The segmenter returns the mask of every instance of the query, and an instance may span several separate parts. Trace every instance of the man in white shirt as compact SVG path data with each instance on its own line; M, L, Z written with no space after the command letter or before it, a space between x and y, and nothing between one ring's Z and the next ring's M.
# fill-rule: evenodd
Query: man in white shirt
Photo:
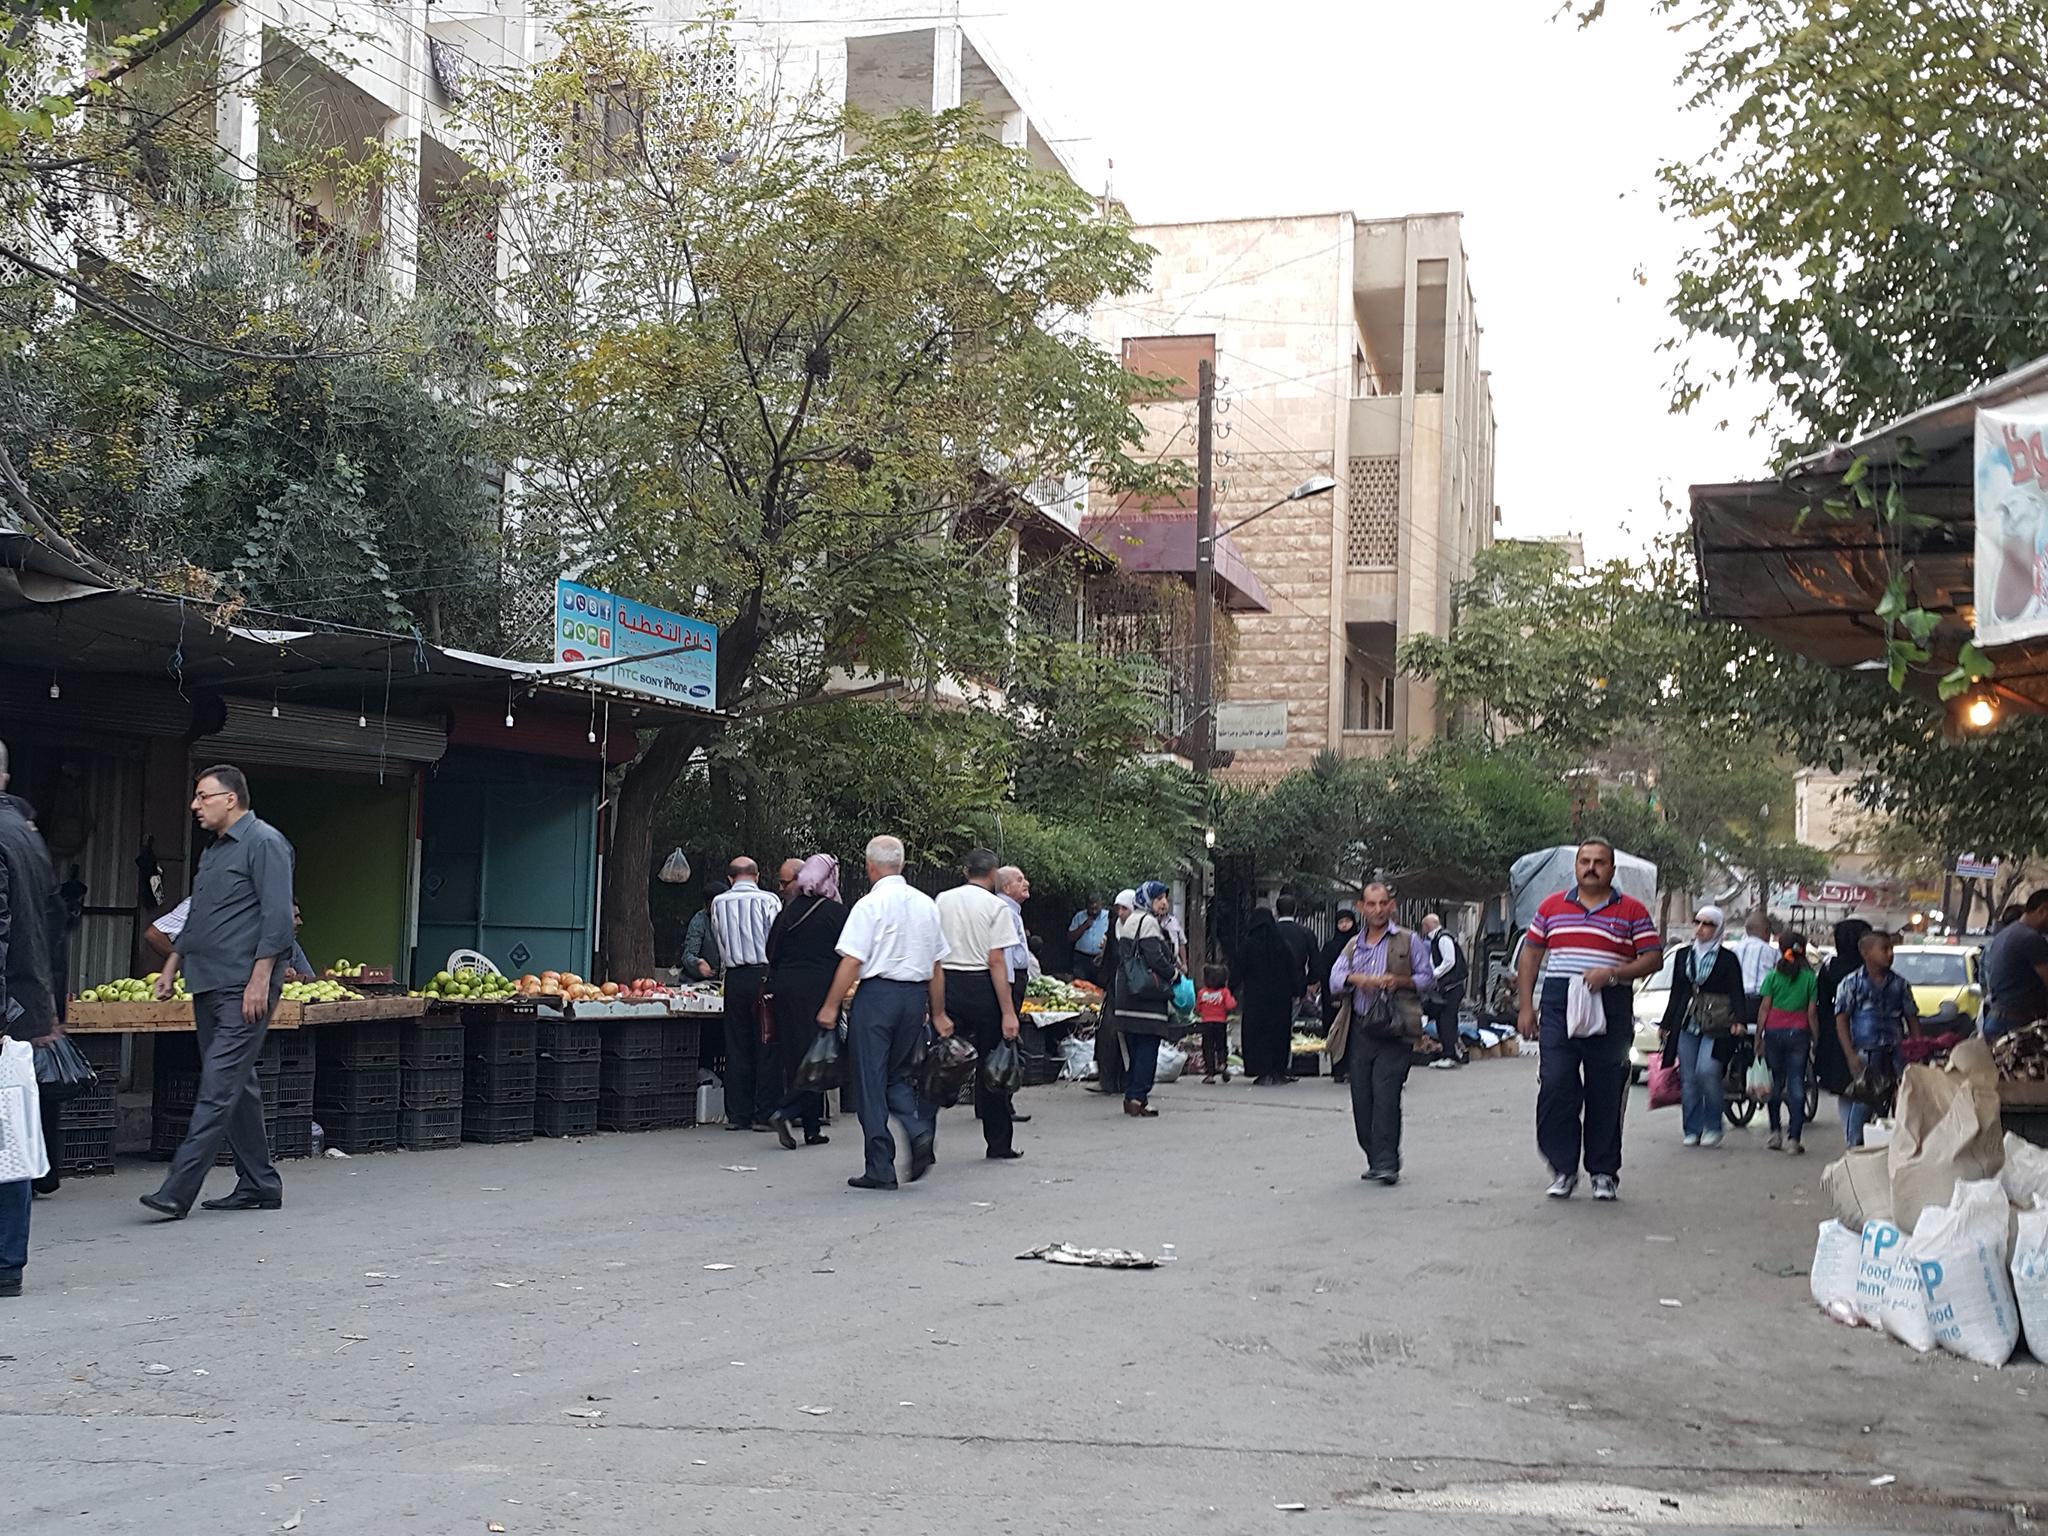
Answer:
M1030 882L1020 867L1006 864L996 871L995 890L1010 909L1016 922L1016 940L1006 952L1013 1003L1021 1018L1028 982L1043 972L1038 954L1033 951L1023 917L1022 903L1031 896ZM1032 1117L1028 1114L1015 1113L1014 1108L1011 1117L1013 1126L1028 1123Z
M849 1074L865 1139L865 1172L847 1182L851 1188L870 1190L896 1189L895 1142L888 1122L892 1115L903 1123L911 1148L910 1180L920 1180L935 1161L936 1108L916 1094L910 1079L912 1058L924 1035L927 1012L939 1037L950 1037L954 1028L946 1009L945 976L941 964L950 954L935 902L902 879L906 853L900 839L879 835L868 843L865 860L872 890L850 910L836 950L842 957L817 1019L820 1029L836 1029L841 1001L859 980L848 1017Z
M997 856L988 849L972 849L965 858L962 884L942 893L935 903L948 954L943 963L948 1010L985 1058L1001 1040L1016 1040L1019 1028L1008 953L1021 933L1011 905L996 892ZM1022 1156L1014 1149L1011 1096L992 1091L979 1070L975 1076L975 1108L982 1125L988 1158L1005 1160Z
M1759 1016L1760 995L1764 979L1780 958L1778 948L1769 940L1769 922L1765 913L1759 911L1751 914L1746 923L1746 933L1732 947L1740 963L1747 1006L1746 1023L1755 1023Z
M782 908L781 897L760 887L758 864L744 855L728 863L729 888L712 899L712 924L725 968L724 995L725 1070L723 1084L728 1131L773 1131L769 1112L786 1097L779 1081L779 1054L762 1042L756 1011L767 977L767 936Z

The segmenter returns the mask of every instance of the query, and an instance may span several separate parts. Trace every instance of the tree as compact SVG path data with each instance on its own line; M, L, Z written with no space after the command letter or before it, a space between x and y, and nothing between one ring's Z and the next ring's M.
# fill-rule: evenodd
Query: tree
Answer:
M975 110L871 120L806 101L747 100L722 91L708 62L727 46L715 29L687 30L673 46L650 47L618 16L581 13L564 21L555 56L510 80L479 82L468 112L485 170L475 186L510 254L499 415L531 464L515 502L533 570L565 569L719 624L718 706L740 716L823 699L832 683L904 682L913 695L942 679L1007 671L1011 627L1007 514L1034 480L1079 469L1111 487L1143 484L1129 377L1075 323L1091 304L1139 284L1147 253L1079 190L993 140ZM612 975L647 969L653 822L664 792L721 728L709 718L652 733L618 785L605 896L605 960Z

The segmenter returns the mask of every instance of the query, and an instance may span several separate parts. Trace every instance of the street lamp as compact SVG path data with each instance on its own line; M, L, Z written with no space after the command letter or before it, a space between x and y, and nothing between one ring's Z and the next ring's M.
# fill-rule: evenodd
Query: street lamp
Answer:
M1277 501L1259 511L1221 530L1207 536L1212 545L1215 538L1225 536L1285 505L1332 492L1338 484L1333 477L1318 474L1310 477Z
M1969 727L1976 730L1986 730L1994 724L1998 715L1998 707L1989 695L1979 694L1969 702L1964 711L1964 720Z

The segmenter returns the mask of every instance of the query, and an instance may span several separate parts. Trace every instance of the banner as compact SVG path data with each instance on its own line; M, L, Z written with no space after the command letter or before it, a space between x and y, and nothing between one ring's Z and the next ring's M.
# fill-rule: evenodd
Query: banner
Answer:
M1980 409L1977 416L1975 470L1975 619L1977 643L1982 646L2000 645L2048 633L2048 442L2044 442L2044 428L2048 428L2048 395L2002 407Z
M585 668L585 675L616 687L706 709L715 708L717 629L711 625L574 582L559 579L556 585L555 660L561 663L584 663L617 656L617 665Z

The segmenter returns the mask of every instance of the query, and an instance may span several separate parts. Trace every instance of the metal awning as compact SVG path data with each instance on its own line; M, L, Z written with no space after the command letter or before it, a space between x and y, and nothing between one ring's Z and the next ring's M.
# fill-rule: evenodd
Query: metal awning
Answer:
M1083 531L1097 548L1117 561L1124 570L1143 574L1193 575L1196 567L1195 521L1192 516L1111 515L1083 523ZM1219 600L1228 612L1270 613L1272 604L1262 583L1245 560L1240 547L1226 534L1215 540L1215 579Z
M1850 444L1837 444L1793 463L1779 480L1691 487L1693 533L1705 616L1735 622L1790 650L1838 668L1882 668L1885 626L1875 617L1892 569L1874 516L1836 518L1822 503L1843 497L1842 477L1859 457L1902 485L1911 511L1935 519L1934 526L1904 532L1897 553L1910 563L1910 595L1916 604L1942 616L1929 647L1944 671L1975 630L1974 443L1977 411L2048 391L2048 360L2042 358L1972 391L1916 411ZM2048 713L2048 638L1986 649L1998 670L1989 687L2021 707ZM1926 463L1903 468L1898 455L1909 446Z

